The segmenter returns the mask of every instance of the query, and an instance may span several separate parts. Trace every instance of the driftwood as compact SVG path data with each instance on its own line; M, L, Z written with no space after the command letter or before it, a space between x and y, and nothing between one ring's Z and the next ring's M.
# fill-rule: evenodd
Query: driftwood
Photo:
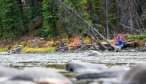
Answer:
M134 48L138 46L138 43L134 42L125 42L124 44L123 42L123 47L121 48L131 48L129 47Z

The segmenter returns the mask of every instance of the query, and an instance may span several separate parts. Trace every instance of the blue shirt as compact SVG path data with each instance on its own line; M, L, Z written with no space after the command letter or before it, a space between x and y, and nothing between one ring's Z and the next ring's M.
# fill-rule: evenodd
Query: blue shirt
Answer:
M123 42L121 38L118 38L118 46L122 46L123 44Z

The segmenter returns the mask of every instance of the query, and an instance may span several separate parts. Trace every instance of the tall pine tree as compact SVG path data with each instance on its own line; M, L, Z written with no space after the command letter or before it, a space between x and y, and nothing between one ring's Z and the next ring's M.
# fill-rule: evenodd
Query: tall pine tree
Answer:
M0 19L0 37L4 36L3 35L3 29L1 20L1 16Z
M18 5L18 0L0 0L0 4L1 2L0 7L1 5L0 10L1 10L0 14L1 18L1 23L3 32L2 36L5 38L14 38L20 36L22 33L23 28L22 30L22 24L23 24L21 20L22 20L21 18L19 4Z
M43 15L43 19L44 19L42 32L43 34L42 35L46 37L48 36L55 37L56 37L57 32L56 28L57 30L57 22L58 20L57 15L58 9L57 11L58 7L56 2L58 1L54 0L43 0L42 5Z

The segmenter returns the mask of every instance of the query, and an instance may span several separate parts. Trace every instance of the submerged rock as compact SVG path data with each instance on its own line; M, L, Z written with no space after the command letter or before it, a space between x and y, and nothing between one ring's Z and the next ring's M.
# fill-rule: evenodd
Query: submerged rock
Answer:
M17 75L10 79L12 81L22 81L20 80L25 81L30 81L34 82L38 84L71 84L71 81L58 72L54 69L40 68L29 68L31 69L26 69L21 73L18 75Z
M78 74L79 73L93 72L98 72L102 70L104 70L108 67L102 64L97 64L82 62L71 62L66 65L66 70L72 72L74 72Z

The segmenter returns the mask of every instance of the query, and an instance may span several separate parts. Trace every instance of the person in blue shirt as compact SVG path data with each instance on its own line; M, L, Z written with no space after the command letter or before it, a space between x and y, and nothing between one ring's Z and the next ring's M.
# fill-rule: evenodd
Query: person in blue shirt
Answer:
M123 45L123 41L121 37L118 37L117 40L117 46L121 48Z

